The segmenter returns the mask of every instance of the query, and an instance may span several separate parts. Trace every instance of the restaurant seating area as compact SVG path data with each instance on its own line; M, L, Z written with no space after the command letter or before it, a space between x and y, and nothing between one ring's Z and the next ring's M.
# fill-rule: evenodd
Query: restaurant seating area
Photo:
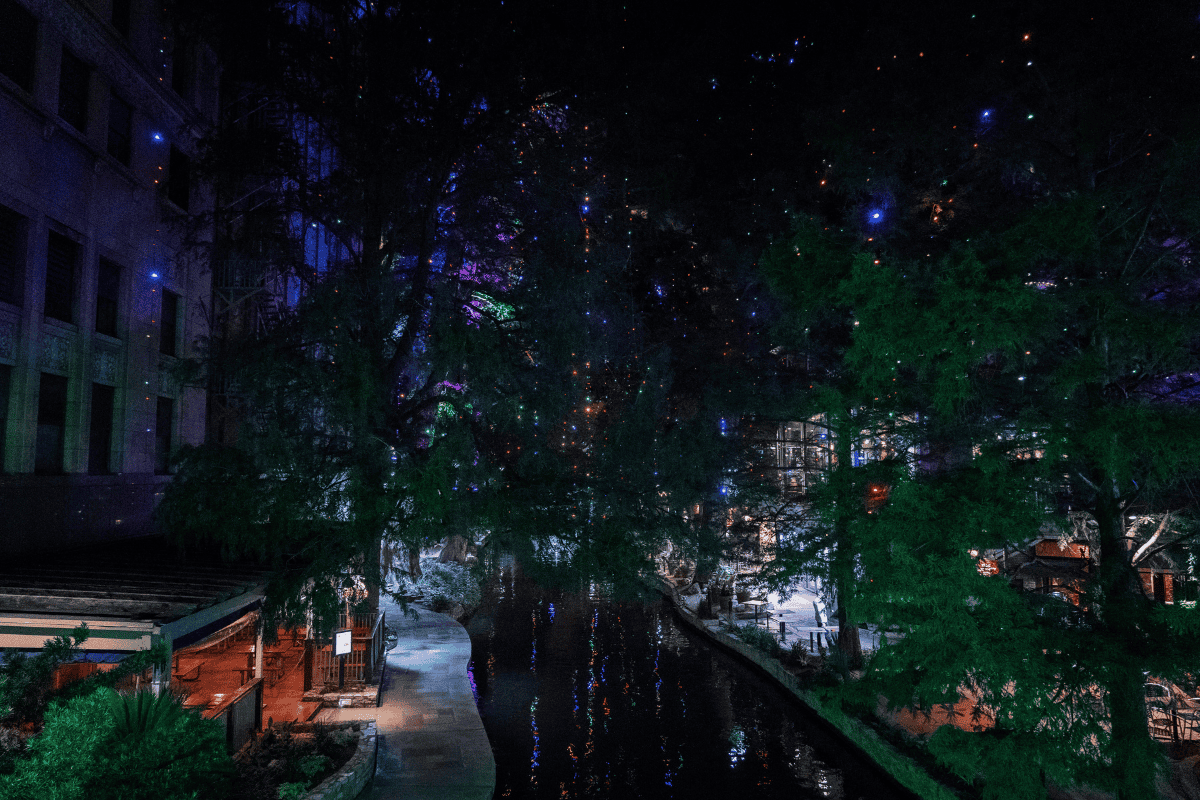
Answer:
M207 715L215 714L228 699L255 679L256 639L253 624L246 624L221 636L214 636L196 645L183 648L172 655L172 691L182 698L185 707L201 709ZM279 631L278 642L264 646L262 663L264 722L270 717L279 722L294 719L308 720L316 709L305 709L301 699L304 691L305 630Z

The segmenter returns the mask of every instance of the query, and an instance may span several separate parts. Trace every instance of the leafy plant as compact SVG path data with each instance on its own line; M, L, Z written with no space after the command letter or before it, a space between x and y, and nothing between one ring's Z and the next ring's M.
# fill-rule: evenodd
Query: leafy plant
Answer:
M138 697L122 698L104 687L91 694L52 704L46 713L44 731L30 743L27 757L18 761L14 774L0 777L0 796L44 800L193 800L197 797L220 799L227 796L233 769L220 725L191 712L168 710L163 703L174 703L171 698L148 701Z
M782 649L774 635L764 628L754 625L735 626L734 632L737 637L744 642L774 657L781 657Z
M86 625L81 625L67 635L59 636L46 640L41 651L31 656L13 649L5 650L3 663L0 667L0 719L18 723L39 721L43 715L50 697L53 674L59 665L70 661L78 654L80 645L88 638L89 632Z
M303 782L290 782L279 785L277 795L280 800L297 800L307 792L307 784Z
M166 730L175 725L181 716L186 713L177 700L171 695L164 693L156 696L152 691L142 691L129 695L107 693L114 720L113 733L120 740L143 736L155 730Z
M296 769L302 774L311 782L316 776L329 767L332 763L330 758L321 754L311 754L300 758L296 765Z

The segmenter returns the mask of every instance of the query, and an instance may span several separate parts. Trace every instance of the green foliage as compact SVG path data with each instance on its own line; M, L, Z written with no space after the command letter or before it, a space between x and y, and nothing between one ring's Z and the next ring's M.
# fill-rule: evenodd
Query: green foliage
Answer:
M192 712L166 710L159 703L178 703L171 698L147 701L137 697L121 697L105 688L88 695L52 705L46 714L45 728L30 744L27 757L18 762L14 774L0 777L0 794L32 800L92 800L98 798L137 798L147 800L194 800L198 798L221 798L228 794L233 762L225 751L224 735L219 725Z
M783 652L782 648L775 636L769 630L753 624L748 624L735 627L734 633L739 639L773 657L779 658Z
M140 738L160 730L169 729L177 724L181 716L185 713L180 703L168 693L155 694L151 691L141 691L131 694L106 693L110 701L110 709L113 719L112 733L119 741L135 737Z
M403 594L419 594L436 604L444 604L459 603L469 608L478 605L481 598L480 584L470 568L454 562L441 563L435 558L424 558L421 565L422 573L421 577L415 580L405 574L400 583L399 592Z
M153 644L150 649L136 652L125 657L112 669L95 672L82 679L68 684L53 694L53 699L64 701L89 694L100 688L115 688L120 681L129 676L141 674L155 666L166 667L169 659L169 651L165 642L159 641Z
M987 797L1044 797L1047 784L1092 786L1124 798L1151 796L1163 749L1149 738L1141 695L1144 674L1181 675L1200 659L1195 609L1163 608L1144 597L1134 554L1148 532L1127 526L1139 514L1172 521L1154 556L1182 567L1196 527L1192 487L1200 474L1200 415L1193 376L1200 370L1200 306L1192 244L1200 227L1194 190L1185 189L1200 164L1195 116L1179 112L1190 103L1171 86L1148 93L1143 79L1093 68L1099 41L1088 39L1034 79L1014 76L1011 97L1029 105L1030 130L983 131L956 121L912 130L912 95L865 96L854 121L855 100L838 97L838 130L814 138L847 203L834 214L804 227L763 256L766 275L793 312L783 346L804 359L812 413L852 410L853 419L829 428L836 437L894 436L897 450L886 503L866 515L855 501L867 469L845 469L846 449L819 488L809 491L803 524L775 562L781 572L836 575L837 544L852 556L841 570L844 612L889 631L888 642L866 665L865 680L836 690L847 706L872 710L881 694L896 708L973 700L978 715L959 722L982 732L943 728L928 742L931 754ZM1094 559L1077 608L978 572L978 551L1022 552L1051 532L1085 541ZM1165 4L1137 12L1147 59L1164 77L1187 53ZM882 182L896 202L890 223L862 232L848 224ZM1056 136L1079 143L1061 162L1038 147ZM811 309L822 304L836 311L819 330ZM957 90L974 93L990 83L963 76ZM1070 111L1048 99L1064 89L1074 98ZM898 436L879 421L906 419ZM1111 116L1118 99L1135 113Z
M327 756L320 754L311 754L300 759L295 766L296 770L311 782L313 778L325 770L328 769L332 762Z
M0 775L10 774L15 768L17 761L25 755L27 747L26 736L16 729L8 727L0 727Z
M305 795L308 790L308 784L305 782L290 782L279 785L277 793L278 800L297 800Z
M85 624L66 634L45 641L42 650L31 656L16 650L10 649L5 651L3 664L0 668L0 721L18 723L39 721L49 700L53 675L58 666L71 660L78 654L80 645L88 638L89 632Z

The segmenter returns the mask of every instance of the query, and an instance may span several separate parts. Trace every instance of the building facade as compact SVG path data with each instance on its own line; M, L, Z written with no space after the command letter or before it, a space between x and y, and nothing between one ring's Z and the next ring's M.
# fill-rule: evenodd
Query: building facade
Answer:
M171 370L206 331L205 314L211 295L211 273L188 245L207 237L202 214L211 204L211 194L192 176L198 138L216 119L219 75L215 55L173 30L149 0L0 0L0 301L0 552L17 553L79 546L151 534L153 507L169 472L169 455L183 443L200 443L204 438L205 392L176 384Z

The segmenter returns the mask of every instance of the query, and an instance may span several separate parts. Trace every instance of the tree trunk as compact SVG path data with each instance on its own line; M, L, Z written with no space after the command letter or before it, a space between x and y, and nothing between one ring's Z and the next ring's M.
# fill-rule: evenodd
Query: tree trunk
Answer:
M420 562L420 550L416 547L411 547L408 552L409 568L409 577L414 580L418 579L422 576L422 572Z
M842 655L846 670L859 670L862 666L862 649L857 625L848 613L855 576L855 549L850 528L851 517L860 512L859 507L863 500L858 491L852 472L852 450L854 419L847 413L838 420L835 445L836 461L833 478L838 487L836 516L834 521L833 540L834 550L832 558L831 571L835 601L837 605L838 637L838 648Z
M1097 524L1100 547L1098 608L1096 614L1116 657L1110 661L1104 686L1111 727L1112 771L1118 778L1117 800L1154 796L1155 764L1148 755L1152 750L1148 728L1144 694L1144 678L1138 656L1148 645L1138 623L1148 614L1148 602L1131 559L1132 554L1124 535L1118 498L1108 491L1111 479L1098 470L1094 481L1098 491L1093 516Z
M446 563L453 562L466 565L468 545L466 538L460 535L451 535L442 549L438 558L438 563Z
M839 606L837 611L838 625L838 647L844 657L847 669L857 670L862 668L863 658L859 627L855 624L848 620L846 612L841 600L842 593L839 588Z

